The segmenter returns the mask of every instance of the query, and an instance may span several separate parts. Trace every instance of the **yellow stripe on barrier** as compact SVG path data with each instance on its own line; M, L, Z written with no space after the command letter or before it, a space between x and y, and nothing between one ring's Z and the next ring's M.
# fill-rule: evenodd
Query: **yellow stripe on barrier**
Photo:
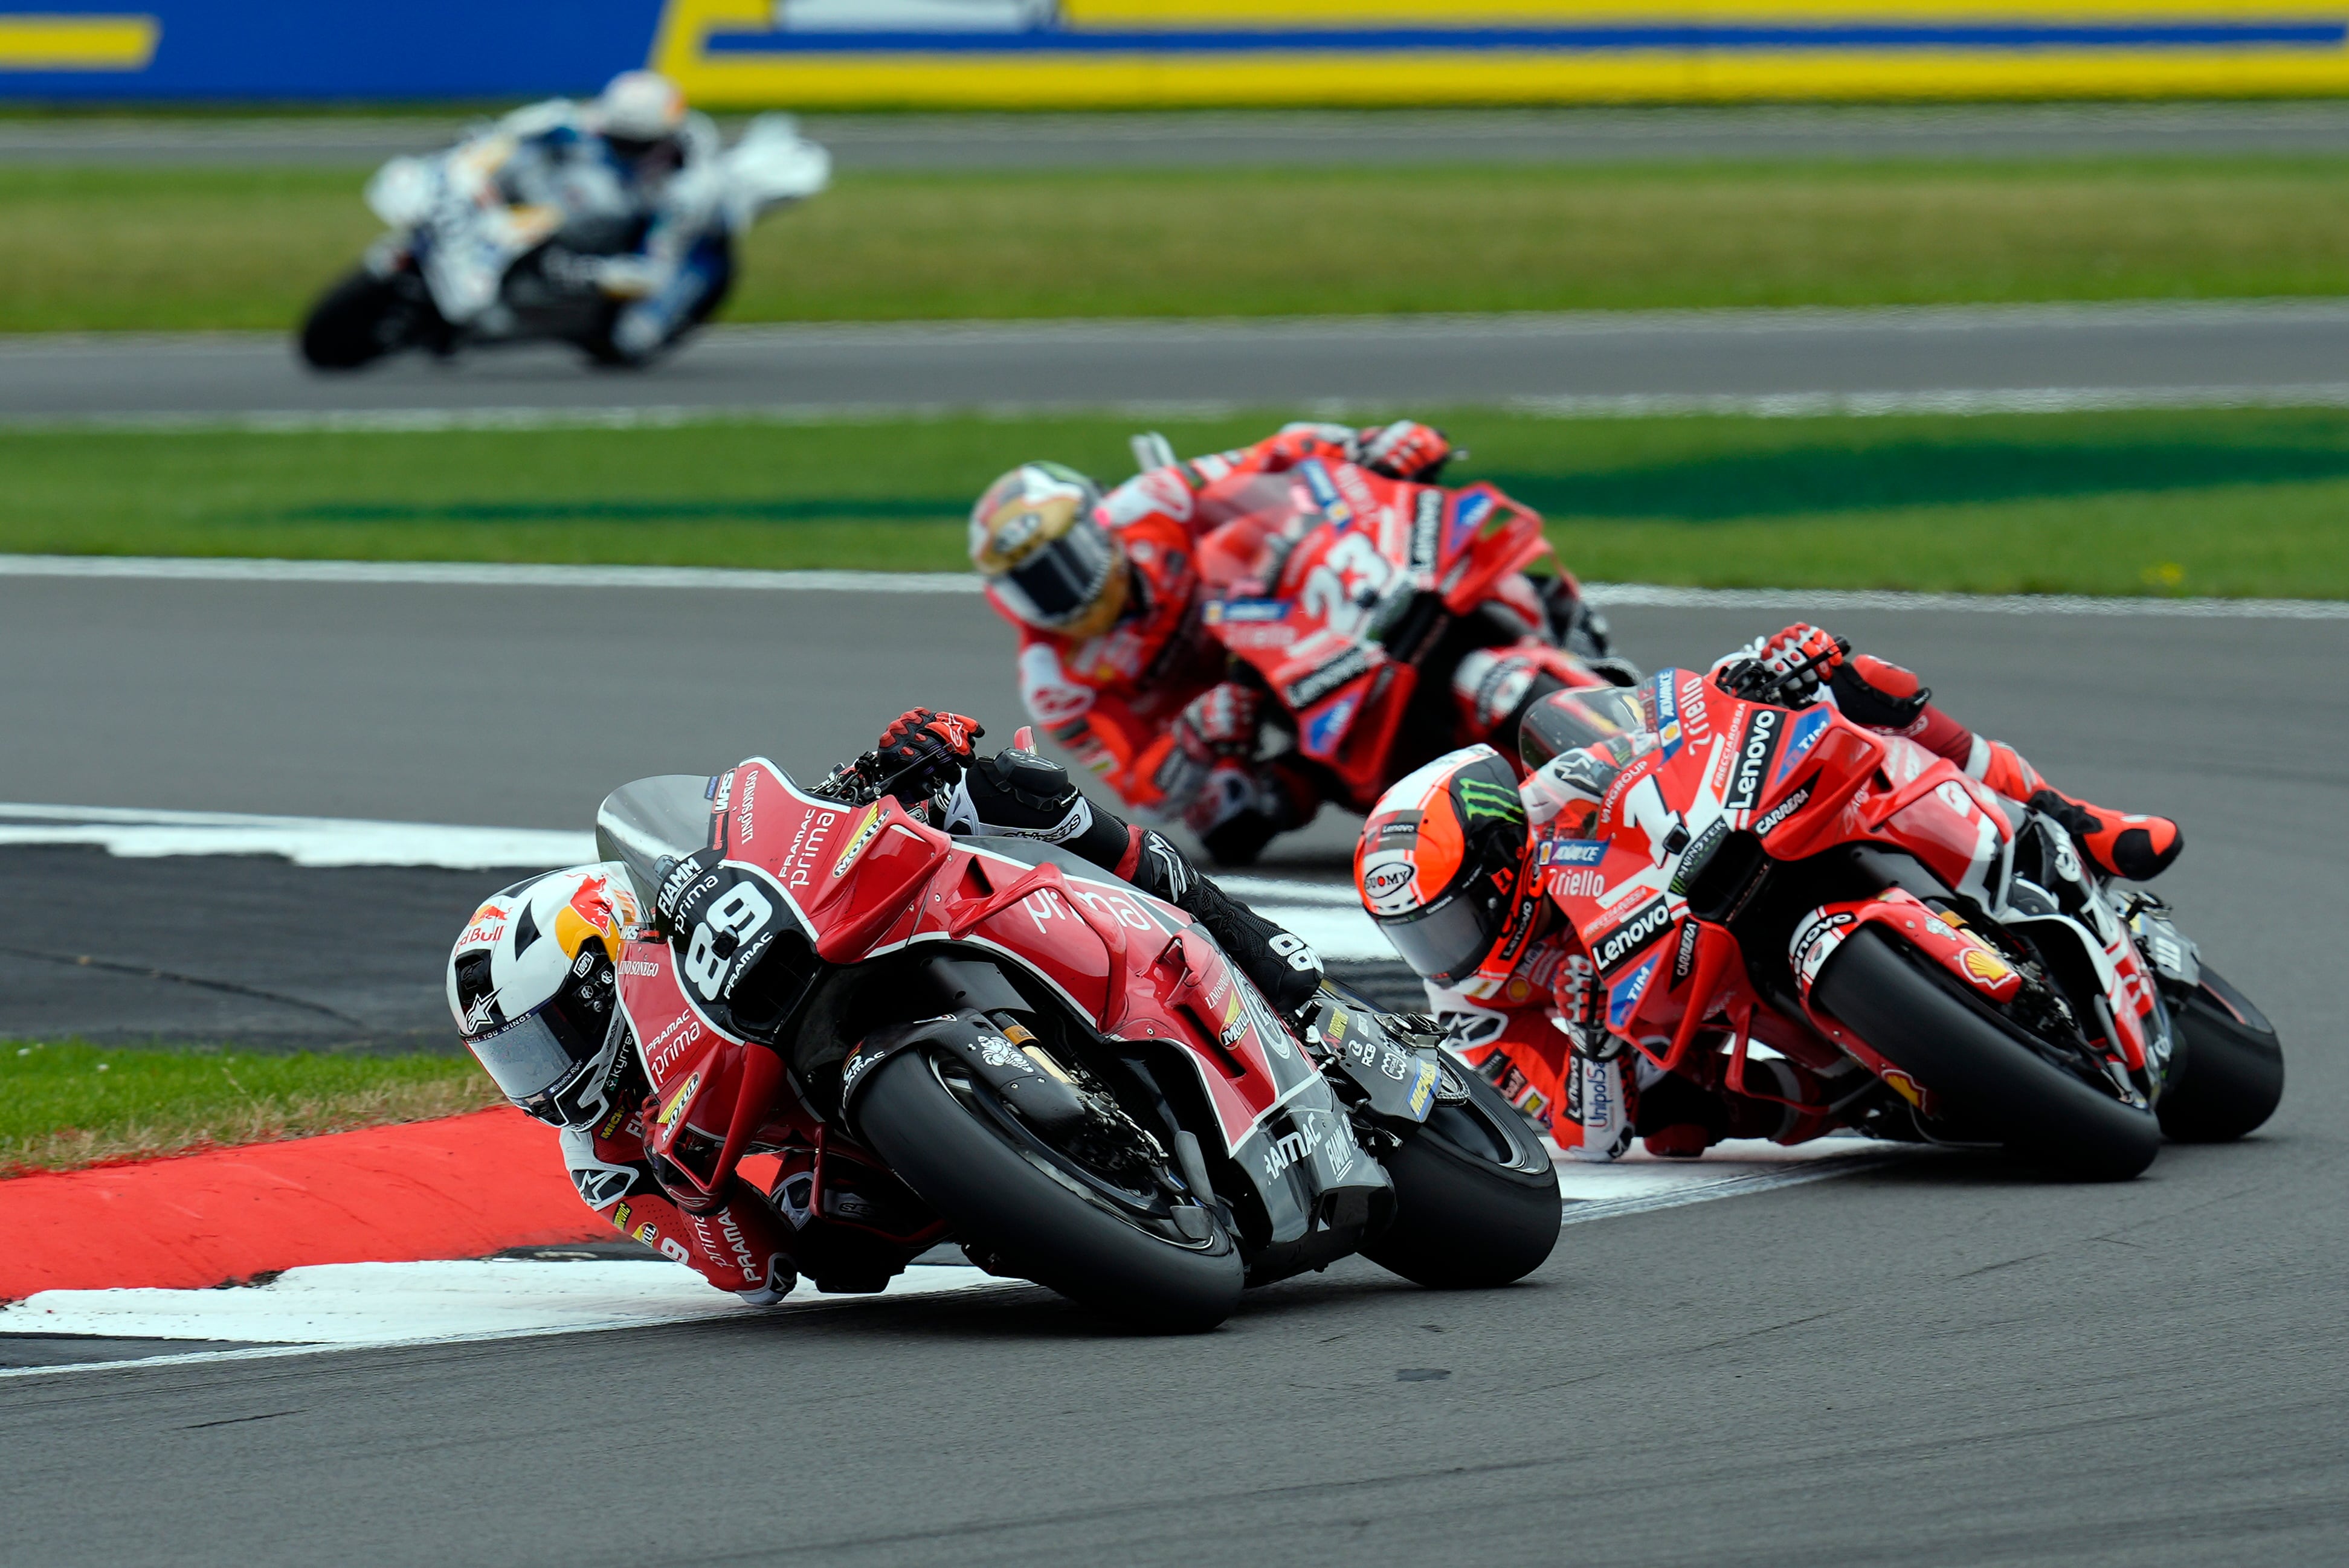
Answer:
M1095 57L1075 69L1065 62L998 58L979 63L833 56L815 60L710 58L669 67L696 102L715 108L921 106L962 108L1103 108L1134 107L1390 106L1826 99L1940 99L2336 95L2349 92L2349 54L2274 50L2181 57L2095 52L1987 53L1694 54L1669 51L1577 58L1540 56L1374 59L1305 56L1181 62L1151 57Z
M152 15L94 15L16 14L0 16L0 71L144 71L151 61L161 33L160 19Z

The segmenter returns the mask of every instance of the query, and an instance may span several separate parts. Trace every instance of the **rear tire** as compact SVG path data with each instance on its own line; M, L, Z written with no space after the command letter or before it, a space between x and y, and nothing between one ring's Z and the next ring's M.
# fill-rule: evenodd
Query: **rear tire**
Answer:
M2158 1152L2161 1130L2152 1113L2133 1109L2042 1057L2021 1037L2018 1028L1974 1000L1876 929L1864 926L1844 940L1812 986L1814 1002L1860 1035L1869 1047L1947 1103L1952 1120L1982 1130L2018 1155L2072 1175L2088 1180L2126 1180L2143 1172Z
M355 370L405 345L405 315L410 307L394 284L361 267L344 276L314 305L302 328L299 346L305 361L316 370Z
M957 1241L996 1254L1022 1275L1106 1316L1155 1332L1197 1332L1212 1328L1237 1308L1244 1267L1233 1239L1219 1223L1206 1243L1187 1247L1151 1235L1088 1200L1033 1162L1038 1156L1023 1150L947 1089L926 1054L909 1048L881 1065L856 1104L855 1121L864 1139L918 1195L951 1224Z
M2260 1010L2220 976L2205 966L2199 991L2171 1009L2184 1066L2156 1105L2163 1132L2181 1143L2238 1140L2264 1123L2278 1107L2284 1086L2284 1063L2278 1036Z
M1394 1184L1397 1208L1393 1222L1362 1253L1373 1262L1415 1283L1438 1289L1489 1288L1514 1283L1545 1263L1559 1238L1562 1212L1557 1178L1546 1149L1525 1119L1487 1080L1446 1060L1447 1086L1466 1088L1466 1105L1441 1104L1399 1150L1381 1160Z

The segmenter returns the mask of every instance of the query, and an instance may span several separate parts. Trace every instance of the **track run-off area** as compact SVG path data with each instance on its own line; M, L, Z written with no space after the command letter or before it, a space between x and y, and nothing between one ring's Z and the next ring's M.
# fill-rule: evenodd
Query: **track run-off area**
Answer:
M31 1563L312 1563L364 1550L389 1560L901 1563L1428 1563L1495 1554L1619 1563L2277 1563L2329 1558L2349 1496L2334 1427L2349 1378L2341 1352L2344 1077L2334 1038L2340 820L2349 804L2349 621L2282 607L2138 604L2124 614L1894 596L1621 593L1611 613L1626 651L1644 665L1697 664L1800 613L1922 673L1948 707L2087 798L2179 818L2189 847L2161 886L2208 957L2266 1007L2284 1037L2292 1078L2277 1119L2240 1146L2167 1149L2146 1177L2120 1186L2069 1186L1985 1158L1927 1152L1791 1183L1723 1162L1606 1173L1620 1191L1585 1190L1550 1263L1511 1290L1438 1295L1355 1262L1257 1293L1215 1335L1164 1341L1116 1334L1044 1293L943 1268L884 1298L814 1298L774 1311L613 1308L612 1295L679 1300L665 1269L605 1255L451 1267L581 1272L504 1336L385 1345L393 1305L450 1301L481 1273L404 1284L288 1274L273 1305L114 1302L24 1339L0 1390L0 1498L16 1554ZM615 783L765 753L796 772L828 768L915 702L976 713L1005 741L1019 720L1007 633L975 595L855 582L730 586L616 574L179 573L116 566L109 575L0 575L0 874L16 895L17 949L125 954L124 975L7 954L0 1027L121 1019L123 1038L233 1027L297 1044L334 1031L271 996L331 1008L383 1041L429 1037L448 936L512 855L573 843ZM1251 897L1337 917L1351 822L1330 816L1249 873ZM381 845L442 822L507 831L463 854L400 860ZM318 849L361 829L383 841L354 858ZM292 1356L254 1336L312 1341Z

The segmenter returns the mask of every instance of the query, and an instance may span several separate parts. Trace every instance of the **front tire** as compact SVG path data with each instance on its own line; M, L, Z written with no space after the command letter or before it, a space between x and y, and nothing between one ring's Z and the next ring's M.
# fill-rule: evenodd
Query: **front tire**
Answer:
M2156 1105L2163 1132L2180 1142L2225 1141L2241 1138L2265 1122L2277 1108L2284 1087L2284 1062L2277 1034L2260 1010L2225 979L2205 966L2198 991L2171 1008L2184 1065Z
M1244 1268L1232 1236L1218 1223L1203 1243L1182 1243L1148 1233L1080 1192L1086 1183L1036 1140L1022 1140L947 1087L938 1064L920 1049L908 1049L883 1063L857 1102L854 1119L864 1140L953 1228L957 1241L996 1254L1019 1274L1109 1317L1155 1332L1197 1332L1212 1328L1237 1308ZM1049 1175L1044 1166L1057 1162L1064 1173Z
M318 300L305 321L299 339L302 356L314 369L355 370L407 345L410 305L395 283L361 267L344 276Z
M1863 927L1849 935L1829 959L1812 988L1812 1001L1858 1034L1872 1049L1936 1095L1961 1126L1982 1129L2014 1153L2072 1175L2091 1180L2126 1180L2143 1172L2159 1150L2160 1130L2152 1112L2136 1109L2043 1057L2021 1037L2021 1030L1971 997L1956 995L1956 985L1874 928Z
M1396 1214L1391 1225L1362 1253L1374 1263L1422 1285L1442 1289L1491 1288L1513 1283L1536 1270L1553 1251L1560 1233L1562 1208L1557 1175L1539 1137L1492 1084L1446 1058L1445 1089L1467 1091L1465 1104L1441 1103L1399 1150L1381 1159L1396 1190Z

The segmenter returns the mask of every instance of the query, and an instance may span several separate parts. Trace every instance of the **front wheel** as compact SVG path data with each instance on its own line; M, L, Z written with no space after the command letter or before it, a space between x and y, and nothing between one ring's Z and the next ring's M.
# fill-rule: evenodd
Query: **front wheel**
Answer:
M1812 988L1812 1001L1858 1034L1873 1050L1933 1093L1960 1126L1981 1129L2016 1154L2073 1175L2093 1180L2124 1180L2142 1173L2158 1152L2161 1131L2152 1113L2131 1107L2044 1057L2014 1026L1972 996L1957 994L1959 983L1872 927L1862 927L1847 937L1828 960Z
M2177 1141L2226 1141L2242 1137L2264 1123L2279 1105L2284 1084L2284 1063L2277 1034L2260 1010L2221 976L2205 965L2198 990L2171 1007L2183 1062L2158 1102L2157 1110L2164 1133Z
M299 341L303 357L313 368L324 370L354 370L409 344L413 330L414 305L398 283L360 267L343 277L318 300L305 321Z
M1406 1136L1401 1149L1381 1158L1396 1191L1396 1214L1390 1227L1362 1251L1371 1261L1418 1284L1435 1288L1489 1288L1521 1279L1546 1261L1559 1237L1562 1210L1557 1179L1546 1150L1527 1122L1489 1081L1444 1059L1445 1095L1466 1099L1438 1105L1425 1123Z
M1236 1310L1243 1286L1243 1264L1230 1233L1195 1207L1179 1212L1141 1189L1132 1174L1107 1173L1043 1141L955 1063L909 1048L881 1065L857 1103L854 1120L864 1140L949 1224L964 1245L995 1254L1018 1274L1113 1319L1159 1332L1196 1332L1213 1327Z

